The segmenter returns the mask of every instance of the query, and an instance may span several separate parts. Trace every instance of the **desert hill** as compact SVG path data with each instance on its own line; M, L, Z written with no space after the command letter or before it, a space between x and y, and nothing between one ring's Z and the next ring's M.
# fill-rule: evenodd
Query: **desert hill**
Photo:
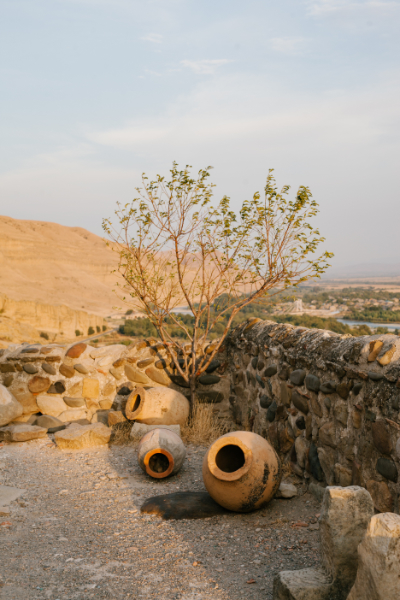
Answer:
M110 273L116 264L116 256L106 245L103 239L80 227L68 227L54 223L38 221L18 220L0 215L0 292L15 301L31 301L48 305L65 305L71 309L93 313L103 317L110 314L117 302L113 289L116 278Z

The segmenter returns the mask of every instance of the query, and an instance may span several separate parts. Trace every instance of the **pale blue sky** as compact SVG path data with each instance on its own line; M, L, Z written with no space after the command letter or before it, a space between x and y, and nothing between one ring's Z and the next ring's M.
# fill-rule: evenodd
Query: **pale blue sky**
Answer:
M116 201L129 202L143 170L150 174L167 171L173 160L199 168L211 164L218 195L227 194L237 203L261 188L268 168L274 166L279 184L309 185L321 206L320 227L336 257L335 264L399 259L400 198L399 193L400 109L399 92L400 2L396 0L263 0L139 0L0 0L0 111L1 117L0 214L21 218L53 221L68 225L78 225L100 234L102 218L112 215Z

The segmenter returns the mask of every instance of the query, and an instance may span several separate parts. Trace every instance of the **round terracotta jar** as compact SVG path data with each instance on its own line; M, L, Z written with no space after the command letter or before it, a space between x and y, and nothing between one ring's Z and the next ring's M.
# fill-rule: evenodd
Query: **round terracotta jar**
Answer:
M172 431L164 427L160 427L152 430L145 435L141 440L138 447L138 461L141 468L150 476L156 478L164 478L177 473L182 466L186 455L185 447L180 437Z
M213 499L222 506L230 510L240 512L247 512L257 509L272 499L278 488L281 480L281 470L280 461L274 449L263 437L251 432L240 431L223 435L211 445L203 460L203 479L207 490Z
M137 386L131 393L128 398L125 409L126 416L128 419L151 425L169 425L176 424L183 425L187 421L189 414L189 402L187 398L175 390L163 387L154 387L146 389Z

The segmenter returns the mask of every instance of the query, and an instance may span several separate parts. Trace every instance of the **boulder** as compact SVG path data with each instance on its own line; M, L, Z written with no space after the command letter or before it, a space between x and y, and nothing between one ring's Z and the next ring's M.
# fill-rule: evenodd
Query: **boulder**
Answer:
M0 426L6 425L12 421L16 418L21 416L23 412L23 408L20 404L6 387L0 384Z
M60 449L72 450L105 445L109 442L112 430L104 425L103 423L95 423L93 424L81 426L76 424L62 431L55 433L55 442Z
M62 413L68 409L68 408L62 397L53 395L48 396L44 394L37 397L37 403L40 410L43 414L52 416L57 417Z
M65 429L65 423L55 417L47 415L42 415L37 417L35 421L35 425L42 427L47 429L48 433L54 433L60 430Z
M143 373L137 369L128 364L126 365L125 366L125 374L128 379L133 382L138 383L147 384L151 382L151 380Z
M0 429L0 441L17 442L23 442L35 439L42 438L46 437L47 429L39 426L24 423L22 424L17 424L9 425Z
M372 517L365 536L358 548L358 569L355 583L349 595L347 600L398 600L400 596L400 516L392 513L384 513Z

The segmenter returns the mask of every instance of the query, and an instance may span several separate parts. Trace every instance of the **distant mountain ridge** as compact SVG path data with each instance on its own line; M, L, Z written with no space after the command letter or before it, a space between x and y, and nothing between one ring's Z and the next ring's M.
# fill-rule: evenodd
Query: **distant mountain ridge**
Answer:
M14 301L32 301L48 305L64 305L78 311L84 311L104 317L112 313L118 301L113 291L117 277L110 272L117 267L117 255L110 250L102 238L80 227L68 227L54 223L38 221L19 220L0 215L0 291Z
M324 279L341 278L346 278L379 277L393 277L395 278L400 277L400 262L394 263L385 263L362 263L339 267L334 266L329 269L324 276Z

